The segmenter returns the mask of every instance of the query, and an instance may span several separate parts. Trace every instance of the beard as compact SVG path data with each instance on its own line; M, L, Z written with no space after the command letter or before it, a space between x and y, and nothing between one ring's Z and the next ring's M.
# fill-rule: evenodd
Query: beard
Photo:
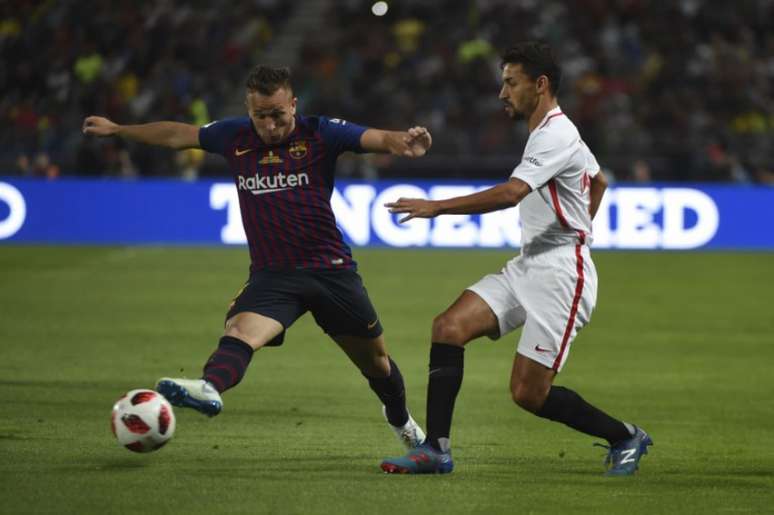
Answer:
M516 110L511 103L504 102L505 110L508 117L512 120L519 120L525 118L525 115L521 112Z

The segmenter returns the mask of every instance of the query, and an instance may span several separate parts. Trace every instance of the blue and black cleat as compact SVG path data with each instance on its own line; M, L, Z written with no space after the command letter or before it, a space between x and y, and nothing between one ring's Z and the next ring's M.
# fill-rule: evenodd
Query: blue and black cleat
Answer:
M194 409L210 417L217 415L221 412L223 405L221 397L217 390L209 382L199 379L161 378L156 385L156 390L162 395L173 405L179 407L186 407Z
M394 458L388 458L383 461L380 466L385 473L396 474L444 474L452 472L454 467L450 452L445 453L435 450L429 443L424 443L419 446L411 450L405 456Z
M633 475L638 469L638 465L642 456L648 453L648 446L654 445L651 437L644 431L634 425L635 432L634 436L610 446L599 444L594 444L608 449L608 454L604 462L607 469L606 475L611 476L622 476Z

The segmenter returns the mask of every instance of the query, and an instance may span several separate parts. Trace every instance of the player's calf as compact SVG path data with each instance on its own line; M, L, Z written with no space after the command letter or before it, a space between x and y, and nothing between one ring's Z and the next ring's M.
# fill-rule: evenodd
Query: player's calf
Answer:
M389 423L394 427L402 427L407 424L410 418L406 405L405 387L403 378L399 368L395 362L390 358L388 358L389 368L389 374L385 377L370 377L361 371L368 382L371 389L383 403L385 416Z
M251 360L254 351L252 347L240 339L230 336L224 336L220 339L218 347L209 358L204 367L202 379L212 384L220 394L233 387L241 381Z
M614 418L587 402L573 390L559 386L552 386L542 406L535 414L540 417L559 422L588 435L603 438L611 444L631 438L634 434L633 427Z

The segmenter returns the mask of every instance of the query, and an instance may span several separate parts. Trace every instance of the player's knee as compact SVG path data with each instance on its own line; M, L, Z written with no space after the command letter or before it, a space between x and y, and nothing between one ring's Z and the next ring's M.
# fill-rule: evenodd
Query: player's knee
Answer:
M432 331L432 341L454 345L464 345L467 341L467 336L465 333L464 327L457 318L444 313L436 317L433 322Z
M523 409L532 413L535 413L540 410L545 400L545 395L537 389L530 385L520 382L511 386L511 395L514 402Z
M236 338L246 343L251 347L256 350L264 345L266 342L261 341L253 335L249 334L247 331L243 331L237 323L228 327L224 332L224 336Z

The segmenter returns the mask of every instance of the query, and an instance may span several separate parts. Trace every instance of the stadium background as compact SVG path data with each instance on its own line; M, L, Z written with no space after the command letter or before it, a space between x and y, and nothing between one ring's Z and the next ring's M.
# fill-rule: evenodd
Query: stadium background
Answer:
M769 0L707 1L584 0L557 2L479 0L473 2L435 1L391 2L384 17L372 16L369 2L359 0L286 2L271 0L241 1L226 9L217 3L174 0L159 2L40 2L19 0L4 3L0 12L1 88L0 169L6 174L30 176L224 177L224 168L218 160L148 148L120 141L83 138L78 130L85 113L99 113L126 124L164 118L198 124L243 113L243 85L248 69L259 62L292 66L301 112L328 114L377 127L400 129L413 122L427 126L436 138L429 158L411 163L383 157L340 165L341 175L359 177L500 177L519 159L527 130L504 117L498 98L498 52L517 38L543 38L556 46L564 72L560 102L611 175L624 181L717 181L771 184L774 180L772 81L774 77L774 8Z
M0 513L219 513L393 513L397 511L465 513L661 513L768 512L774 504L774 452L770 446L772 409L773 249L774 117L774 1L721 0L393 1L384 16L374 16L371 2L334 0L217 2L37 1L0 2L0 350ZM454 423L456 473L446 478L390 478L378 474L378 459L398 452L361 377L306 316L290 331L285 348L257 355L242 386L226 395L226 413L211 421L179 409L176 440L154 456L134 456L116 446L108 429L108 409L122 391L151 385L163 375L196 375L220 333L225 306L246 277L247 250L225 246L227 201L215 208L212 194L229 183L222 162L196 151L172 152L111 139L84 138L79 130L84 116L99 113L126 124L165 119L199 124L241 113L246 70L258 62L292 66L301 112L335 116L386 129L424 123L434 133L434 148L424 160L343 156L338 166L347 237L381 247L383 234L372 223L363 234L350 185L377 194L397 185L423 189L480 186L504 178L519 158L527 135L523 124L511 125L497 100L498 51L516 39L543 38L556 46L565 72L559 100L614 181L613 198L638 198L629 241L653 243L638 248L664 249L665 199L682 188L708 195L719 209L718 237L696 246L713 252L609 251L595 253L601 284L595 319L574 344L572 358L559 380L653 433L656 444L633 482L608 482L587 439L515 410L506 392L514 339L471 346ZM355 255L407 381L411 410L423 422L429 323L467 284L496 269L515 252L511 234L492 250L356 248ZM701 216L684 211L686 230ZM618 229L620 205L609 213ZM17 228L20 197L26 214Z

